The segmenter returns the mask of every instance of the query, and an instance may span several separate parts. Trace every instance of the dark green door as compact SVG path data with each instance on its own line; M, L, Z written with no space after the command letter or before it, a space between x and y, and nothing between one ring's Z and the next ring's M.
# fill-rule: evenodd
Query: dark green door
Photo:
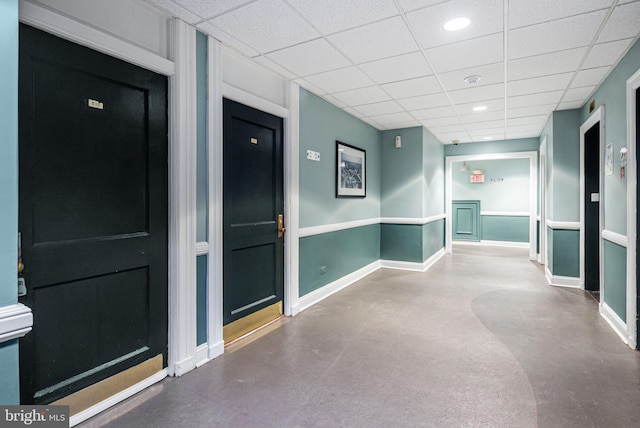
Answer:
M585 246L584 250L585 282L585 289L591 291L599 291L600 287L600 258L599 253L600 237L599 214L599 194L600 183L599 170L600 158L599 154L600 146L600 121L588 129L584 136L584 173L585 191L584 198Z
M283 300L284 240L278 228L278 217L284 213L283 184L283 119L230 100L224 100L224 273L224 321L225 325Z
M19 227L22 237L22 255L27 294L19 300L33 309L33 330L20 341L21 403L49 403L161 354L166 367L167 336L167 81L164 77L26 26L20 26L19 131Z
M452 206L453 215L452 222L453 240L460 240L479 241L481 236L480 231L481 226L480 215L480 201L453 201Z

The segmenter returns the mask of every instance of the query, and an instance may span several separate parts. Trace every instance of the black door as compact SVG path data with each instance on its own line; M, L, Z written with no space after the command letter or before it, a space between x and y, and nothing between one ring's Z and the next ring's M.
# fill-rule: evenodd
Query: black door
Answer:
M599 282L600 269L599 254L599 240L600 236L599 223L599 194L600 190L599 177L599 153L600 143L599 139L600 129L600 123L598 122L587 131L584 136L584 168L585 190L584 198L585 244L585 258L584 262L585 270L585 289L591 291L599 291L600 287Z
M278 219L283 213L283 168L282 135L283 123L282 119L230 100L224 100L224 278L223 294L225 325L283 300L284 239L279 230Z
M638 238L640 230L640 188L636 185L636 204L637 208L636 213L636 281L637 295L636 299L637 303L636 308L636 324L637 328L636 333L636 343L638 343L638 334L640 330L640 281L637 280L640 279L640 241ZM637 152L640 147L640 88L637 88L635 94L635 114L636 126L635 130L636 152L636 181L638 184L640 177L639 166Z
M26 26L20 27L19 129L19 227L22 237L22 255L27 292L20 301L32 308L34 318L33 331L20 341L21 399L23 403L49 403L158 355L162 355L166 367L167 343L167 83L164 77Z

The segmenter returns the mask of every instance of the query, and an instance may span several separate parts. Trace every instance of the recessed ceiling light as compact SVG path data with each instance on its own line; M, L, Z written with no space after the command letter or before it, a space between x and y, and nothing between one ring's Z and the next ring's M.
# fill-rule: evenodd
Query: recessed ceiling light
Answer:
M468 26L470 22L469 18L464 17L460 17L451 20L447 22L443 26L445 30L450 31L457 31L462 29Z
M491 140L494 138L491 136L487 136L482 138L485 140Z
M469 84L474 84L480 81L482 77L479 75L472 75L464 78L464 81Z
M473 111L478 112L482 111L487 110L488 107L483 105L478 106L472 108Z

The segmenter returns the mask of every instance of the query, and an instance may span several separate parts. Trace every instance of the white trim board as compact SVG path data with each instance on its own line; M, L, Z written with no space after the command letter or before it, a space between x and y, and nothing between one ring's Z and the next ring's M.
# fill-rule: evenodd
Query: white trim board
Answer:
M626 336L628 331L627 326L623 320L604 302L599 304L599 312L602 317L609 325L612 329L620 338L625 344L629 344L629 337Z
M580 230L581 226L580 222L562 221L554 221L546 218L545 222L547 227L554 230Z
M381 268L381 262L378 260L368 265L338 279L326 285L303 296L299 300L298 305L292 308L292 315L295 315L304 310L316 304L335 293L351 285L359 280L376 271Z
M378 217L351 221L324 225L299 228L299 237L306 237L355 228L365 226L377 224L393 224L416 225L423 225L440 220L445 219L445 214L440 214L423 218L386 217Z
M422 263L410 262L387 260L380 260L381 267L386 268L421 272L425 272L445 255L444 247L435 253L425 261Z
M481 211L480 214L482 216L495 216L516 217L527 217L531 216L529 212L520 212L498 211Z
M422 218L416 218L394 217L380 217L380 224L398 224L419 225L423 225L428 224L432 222L438 221L446 218L446 213L439 214Z
M604 229L601 234L601 235L604 240L608 241L623 247L628 248L628 241L627 236L614 232Z
M454 245L481 246L493 246L513 248L530 248L530 242L499 241L485 240L476 241L454 240L453 243Z
M552 275L549 269L545 267L545 276L549 284L553 286L558 286L572 288L576 288L583 289L583 284L579 278L575 277L568 277L564 276Z
M495 160L529 158L529 208L528 212L529 220L529 235L530 239L529 248L529 260L537 260L537 219L536 221L538 203L537 198L538 167L537 163L538 155L537 151L528 151L526 152L515 152L484 154L451 156L446 156L445 161L446 166L445 171L445 208L446 212L445 231L445 250L448 254L452 252L452 210L453 192L452 188L453 180L452 174L454 162L469 162L481 160Z
M638 131L636 120L636 91L640 86L640 68L626 81L626 106L627 128L627 206L627 222L626 227L628 244L627 249L626 278L627 276L626 292L627 334L629 346L635 349L638 344L636 319L638 314L637 301L636 269L637 235L638 231L636 226L637 214L637 158L636 135Z
M33 323L33 316L30 308L20 303L7 306L0 307L0 343L8 341L22 337L31 331Z

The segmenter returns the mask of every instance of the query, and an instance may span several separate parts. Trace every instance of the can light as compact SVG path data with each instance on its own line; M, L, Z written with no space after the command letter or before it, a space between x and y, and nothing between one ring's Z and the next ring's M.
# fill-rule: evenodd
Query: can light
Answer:
M473 111L478 112L487 110L487 106L481 105L482 106L477 106L472 109Z
M465 28L470 24L470 20L468 18L464 17L459 17L448 21L443 26L445 30L450 31L457 31L461 30Z

